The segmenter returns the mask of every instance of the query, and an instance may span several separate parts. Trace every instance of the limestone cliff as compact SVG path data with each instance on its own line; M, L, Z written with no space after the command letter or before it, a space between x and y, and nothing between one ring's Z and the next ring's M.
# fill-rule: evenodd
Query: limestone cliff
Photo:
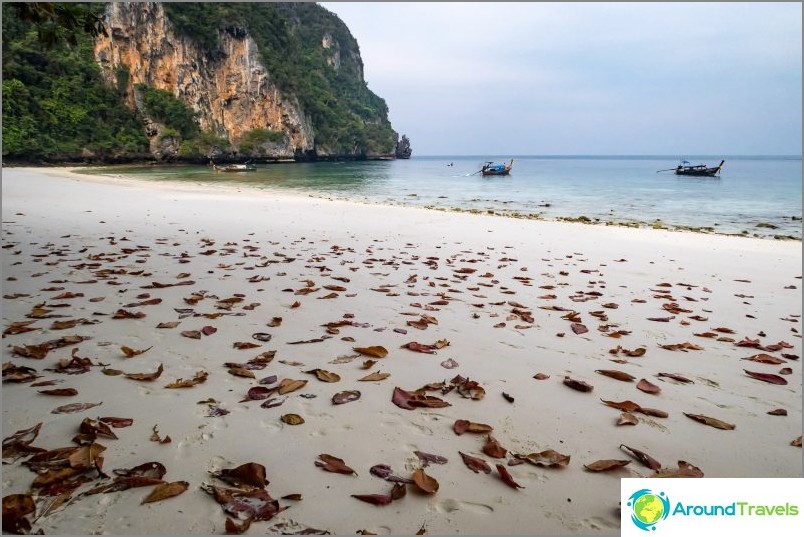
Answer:
M197 113L197 121L201 130L228 139L235 152L244 136L257 128L282 134L261 142L257 156L268 158L310 158L334 156L372 157L394 155L395 138L386 149L372 148L357 136L333 143L335 128L316 124L324 115L308 106L306 110L297 94L283 90L265 64L265 50L260 50L247 25L220 25L212 29L218 35L214 50L178 30L160 3L109 3L106 10L107 36L96 39L94 50L95 57L108 84L116 85L129 106L143 110L136 86L140 84L168 91ZM337 72L344 60L341 45L330 33L325 33L316 45L326 54L326 67ZM178 143L165 143L159 125L150 120L149 133L154 154L173 148L178 151ZM377 129L377 125L396 136L387 121L387 106L379 117L360 118L358 129ZM349 65L359 65L358 81L365 87L359 54L349 51Z

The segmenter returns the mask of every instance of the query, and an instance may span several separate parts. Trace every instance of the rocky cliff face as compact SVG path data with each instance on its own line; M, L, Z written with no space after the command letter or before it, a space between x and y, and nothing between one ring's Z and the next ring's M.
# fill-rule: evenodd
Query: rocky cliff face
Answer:
M108 83L125 85L121 90L129 106L139 107L135 85L143 84L170 92L197 112L201 129L227 137L236 147L243 134L254 129L265 129L284 132L284 140L280 142L267 142L263 147L264 156L274 158L289 158L310 153L315 149L314 130L294 96L283 95L272 82L270 74L258 58L257 46L245 28L228 28L220 33L220 54L211 55L203 51L191 40L176 34L160 3L118 3L108 4L106 15L108 36L96 39L95 56ZM158 127L152 130L152 148L155 153L160 142ZM122 69L128 71L128 77L118 76Z

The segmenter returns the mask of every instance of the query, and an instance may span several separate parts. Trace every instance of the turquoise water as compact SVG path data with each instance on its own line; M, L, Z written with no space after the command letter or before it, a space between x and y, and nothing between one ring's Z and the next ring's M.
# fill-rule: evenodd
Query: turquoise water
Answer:
M256 172L214 173L205 166L157 166L102 168L94 169L90 173L115 173L145 180L188 182L199 184L230 185L237 188L281 191L362 201L463 210L492 211L499 214L522 215L547 219L585 217L595 222L629 225L701 228L705 231L763 237L792 236L800 239L802 235L802 161L800 157L728 157L719 178L676 177L671 171L656 173L677 166L677 157L585 157L515 156L511 175L504 177L483 177L477 172L485 160L508 161L511 156L467 157L463 156L415 157L409 160L324 163L260 164ZM691 163L717 165L722 157L687 157Z

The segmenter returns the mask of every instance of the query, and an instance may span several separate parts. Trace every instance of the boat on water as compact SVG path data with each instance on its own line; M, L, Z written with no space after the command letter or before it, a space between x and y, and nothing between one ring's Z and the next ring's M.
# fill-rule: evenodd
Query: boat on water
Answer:
M497 164L491 161L488 161L484 163L480 171L483 176L505 176L510 174L514 160L512 158L508 164L503 163L501 164Z
M675 175L688 176L694 176L713 177L719 174L725 162L723 159L718 166L712 167L704 164L692 165L684 159L674 170Z
M231 172L239 172L256 171L256 166L252 164L248 163L242 164L230 164L222 166L218 166L213 162L209 163L214 171Z

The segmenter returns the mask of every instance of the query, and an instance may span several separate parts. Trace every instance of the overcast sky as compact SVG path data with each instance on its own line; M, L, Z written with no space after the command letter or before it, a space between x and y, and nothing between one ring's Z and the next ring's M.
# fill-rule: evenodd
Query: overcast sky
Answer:
M409 137L415 155L539 154L782 155L802 154L802 3L539 3L321 2L322 6L342 18L358 42L369 88L387 101L394 130Z

